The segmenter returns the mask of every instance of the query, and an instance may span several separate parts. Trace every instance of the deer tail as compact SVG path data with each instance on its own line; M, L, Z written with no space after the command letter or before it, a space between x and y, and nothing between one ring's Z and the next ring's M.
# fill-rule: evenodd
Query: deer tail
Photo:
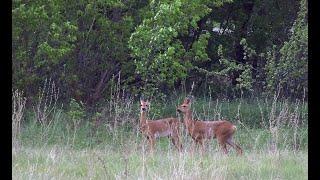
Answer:
M236 131L237 129L237 128L234 124L232 127L233 131Z

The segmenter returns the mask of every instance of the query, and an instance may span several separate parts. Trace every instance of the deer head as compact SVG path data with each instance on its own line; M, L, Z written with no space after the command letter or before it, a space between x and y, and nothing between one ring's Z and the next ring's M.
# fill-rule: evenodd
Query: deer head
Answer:
M189 96L187 97L186 97L181 105L177 107L177 111L183 113L185 113L190 110L190 109L192 98L193 97Z
M141 112L147 112L149 109L150 104L148 100L146 100L146 101L141 98L140 101L140 105L141 107L140 108Z

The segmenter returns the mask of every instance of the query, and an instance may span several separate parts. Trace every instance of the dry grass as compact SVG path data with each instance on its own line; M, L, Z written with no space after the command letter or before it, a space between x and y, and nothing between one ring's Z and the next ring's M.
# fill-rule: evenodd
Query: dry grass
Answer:
M168 139L164 138L157 141L155 153L150 154L145 140L137 130L139 107L132 99L125 96L118 83L116 83L111 94L111 98L105 105L94 119L99 119L100 123L95 123L81 116L78 126L73 126L72 120L68 119L68 112L56 108L55 102L56 96L50 101L49 95L42 95L36 109L34 117L30 117L28 123L20 125L23 118L24 100L21 94L14 94L18 105L13 114L13 129L16 133L13 137L13 142L21 142L21 146L13 146L12 157L13 179L191 179L303 179L308 179L307 126L307 105L303 100L292 103L278 99L276 94L272 100L257 99L254 103L242 99L238 101L220 100L204 100L199 99L192 105L195 117L205 120L216 120L222 118L226 118L237 125L238 129L234 140L239 143L244 150L244 156L237 156L233 149L228 156L222 154L215 140L208 142L205 155L201 155L199 150L194 153L190 153L191 140L185 130L182 136L184 149L182 153L177 152ZM150 119L155 119L167 116L177 116L175 108L184 97L179 97L171 101L159 102L154 102L151 109ZM47 88L47 94L57 94L54 88ZM73 110L77 114L83 110ZM254 126L260 124L259 129Z
M25 106L26 102L26 98L24 96L23 98L23 93L17 90L13 92L12 101L12 106L13 104L12 111L12 137L13 147L17 146L18 144L18 140L21 133L21 123L24 113Z
M290 151L284 150L276 154L268 151L255 151L247 152L240 157L232 153L228 156L223 155L215 149L209 149L205 155L201 155L197 153L191 154L188 150L178 153L170 148L166 150L159 149L153 154L146 153L141 149L136 149L140 145L132 143L131 148L125 147L115 150L110 146L106 146L102 148L75 150L68 147L56 146L37 148L24 147L20 149L16 149L12 152L13 160L13 179L118 179L298 179L300 180L308 178L307 174L308 164L307 162L308 156L306 152L299 152L294 154Z

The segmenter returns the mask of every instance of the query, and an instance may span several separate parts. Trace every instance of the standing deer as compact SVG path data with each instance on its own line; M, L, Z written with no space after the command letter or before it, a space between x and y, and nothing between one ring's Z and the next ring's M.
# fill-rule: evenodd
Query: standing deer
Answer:
M180 141L180 129L179 131L180 122L178 118L174 118L172 117L163 119L155 120L147 120L147 113L149 109L150 104L149 101L145 101L141 99L140 100L140 107L141 105L140 111L141 115L140 116L140 130L147 138L149 142L150 146L150 150L153 152L154 147L156 139L159 137L167 137L171 138L172 142L179 151L183 150L182 149L182 145Z
M202 149L204 152L204 140L213 138L217 138L218 143L220 144L224 153L227 154L228 152L226 145L227 144L236 149L238 154L241 155L242 151L241 147L233 142L233 134L234 134L236 130L236 126L234 125L230 122L225 120L215 121L197 121L192 119L192 112L190 109L191 102L191 98L187 97L180 106L177 107L177 111L183 114L183 118L184 124L189 134L192 138L193 139L195 144L199 144L202 145Z

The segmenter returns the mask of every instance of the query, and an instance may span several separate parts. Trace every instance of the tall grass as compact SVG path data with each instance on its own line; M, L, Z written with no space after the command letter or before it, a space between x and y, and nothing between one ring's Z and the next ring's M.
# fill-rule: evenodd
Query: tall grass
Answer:
M152 155L140 150L133 148L121 148L117 150L113 149L112 145L107 145L102 148L74 150L73 148L62 146L54 146L43 148L34 148L26 147L17 151L13 151L13 179L48 179L52 178L59 179L157 179L307 179L307 156L306 152L300 152L293 154L292 152L285 150L278 154L267 153L263 151L255 151L248 153L240 157L233 154L226 156L209 148L206 155L192 154L186 151L180 153L167 149L159 150Z
M251 144L251 141L258 141L256 131L268 137L264 140L266 144L276 141L283 146L289 147L293 149L306 148L307 144L307 119L302 119L307 117L305 106L298 102L290 105L288 101L272 103L266 103L262 104L259 100L250 102L243 100L235 101L231 102L227 100L221 101L206 102L200 99L193 103L194 116L198 119L205 120L217 120L221 118L225 118L236 124L238 131L236 136L241 136L239 140L246 144ZM101 122L97 125L90 116L80 120L79 124L76 128L65 110L59 109L51 116L52 123L45 125L37 122L35 116L31 114L26 119L26 123L23 124L23 129L21 138L22 142L35 143L40 143L47 142L51 144L57 143L70 144L70 138L73 137L73 129L78 128L75 137L75 141L81 141L81 144L89 144L94 147L95 142L106 141L109 137L116 141L121 135L125 135L132 132L135 136L140 136L138 131L139 111L139 107L138 102L130 102L119 103L118 108L130 108L127 115L124 109L120 110L113 109L115 116L106 111L100 115ZM150 119L155 119L172 116L181 118L176 112L177 103L172 102L165 105L158 102L151 102L151 111L149 115ZM118 125L114 126L116 120ZM87 141L91 143L83 143Z
M21 146L14 148L12 153L13 163L13 179L46 179L50 178L61 179L195 179L307 179L307 172L308 120L307 104L302 100L290 101L286 99L279 99L277 95L272 98L241 99L230 100L226 99L196 98L192 105L194 117L203 120L217 120L223 118L227 119L237 126L237 131L234 138L240 144L244 151L244 155L240 157L230 148L230 156L222 155L220 148L215 140L207 141L205 155L198 152L190 153L191 139L186 132L182 133L183 151L178 153L167 138L161 138L156 143L156 149L154 154L150 154L146 139L138 132L139 110L139 101L126 96L117 83L111 93L111 98L102 105L99 112L93 114L87 113L80 103L61 108L50 106L55 109L46 116L46 121L39 121L37 111L27 110L24 117L24 100L20 94L15 96L20 98L20 108L15 108L13 119L13 128L17 132L13 137L13 141L19 141ZM152 100L149 119L155 119L172 116L181 118L175 109L183 100L182 95L162 100Z
M17 90L13 92L12 101L12 106L13 104L12 111L12 146L14 147L18 145L19 140L21 132L21 123L24 113L26 101L26 99L27 98L23 97L23 93Z

